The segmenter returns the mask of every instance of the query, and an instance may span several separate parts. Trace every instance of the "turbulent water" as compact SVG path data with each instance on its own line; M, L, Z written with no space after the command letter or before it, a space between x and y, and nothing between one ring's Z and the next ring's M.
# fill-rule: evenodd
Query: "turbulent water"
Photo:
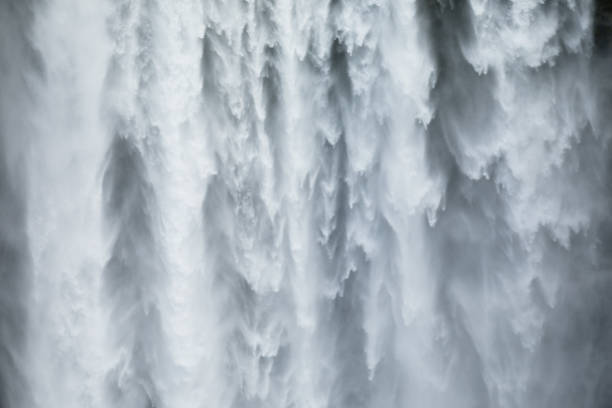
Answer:
M612 66L608 55L612 6L605 1L581 0L0 0L0 408L273 408L277 407L566 408L612 406Z

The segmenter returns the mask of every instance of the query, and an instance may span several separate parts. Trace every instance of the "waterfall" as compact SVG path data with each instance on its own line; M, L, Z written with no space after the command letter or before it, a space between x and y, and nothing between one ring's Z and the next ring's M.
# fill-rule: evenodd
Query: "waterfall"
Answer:
M421 408L609 407L612 403L612 253L611 67L612 4L601 0L0 0L0 408L322 408L326 407Z

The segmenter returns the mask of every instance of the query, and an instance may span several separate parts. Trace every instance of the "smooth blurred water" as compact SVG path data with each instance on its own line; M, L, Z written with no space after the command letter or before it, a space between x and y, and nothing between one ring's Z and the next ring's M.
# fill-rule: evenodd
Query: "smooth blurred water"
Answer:
M0 408L401 407L431 408L514 407L612 407L612 241L610 141L612 5L599 0L0 0Z

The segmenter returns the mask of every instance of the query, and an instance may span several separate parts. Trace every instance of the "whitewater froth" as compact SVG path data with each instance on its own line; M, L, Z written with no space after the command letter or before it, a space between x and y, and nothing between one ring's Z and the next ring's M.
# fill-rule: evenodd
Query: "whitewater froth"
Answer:
M523 407L607 407L612 401L611 319L609 124L609 7L605 1L379 0L113 0L93 2L70 0L0 0L0 274L0 406L9 408L52 407Z

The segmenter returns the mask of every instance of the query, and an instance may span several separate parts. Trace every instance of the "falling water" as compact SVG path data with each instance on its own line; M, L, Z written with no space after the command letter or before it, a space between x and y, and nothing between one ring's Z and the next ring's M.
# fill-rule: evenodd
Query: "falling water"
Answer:
M0 0L0 408L272 408L277 407L564 408L612 406L612 247L611 72L612 4L597 0Z

